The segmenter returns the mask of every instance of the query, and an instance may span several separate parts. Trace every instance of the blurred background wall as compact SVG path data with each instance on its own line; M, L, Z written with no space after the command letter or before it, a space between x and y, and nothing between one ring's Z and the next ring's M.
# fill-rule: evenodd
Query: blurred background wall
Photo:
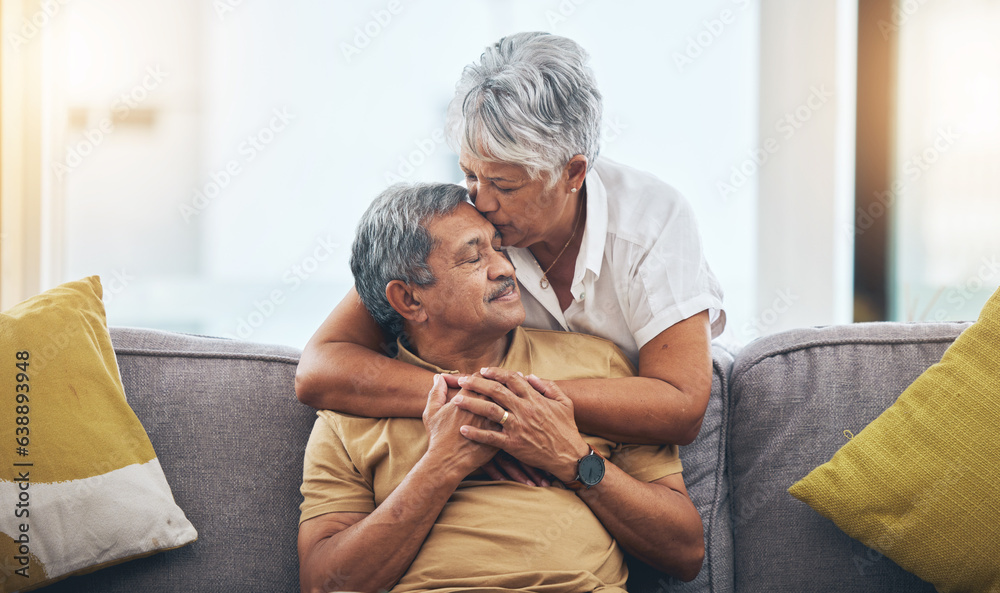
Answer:
M996 226L1000 205L991 167L1000 112L1000 53L994 45L1000 10L989 0L874 2L834 0L711 0L701 3L591 0L373 1L288 0L2 0L0 92L0 304L4 307L68 279L101 274L110 324L141 326L302 346L352 284L347 261L355 223L372 198L393 180L461 181L456 156L443 142L443 114L462 68L505 33L540 29L571 37L587 48L605 99L604 155L657 175L679 189L696 209L708 258L726 291L727 339L739 342L791 327L875 319L963 319L973 317L1000 279Z

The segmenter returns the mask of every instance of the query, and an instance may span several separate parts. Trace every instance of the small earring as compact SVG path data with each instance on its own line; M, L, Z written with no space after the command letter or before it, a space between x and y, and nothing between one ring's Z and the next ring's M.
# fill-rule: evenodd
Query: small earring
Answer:
M577 188L571 188L570 192L573 193L577 192Z

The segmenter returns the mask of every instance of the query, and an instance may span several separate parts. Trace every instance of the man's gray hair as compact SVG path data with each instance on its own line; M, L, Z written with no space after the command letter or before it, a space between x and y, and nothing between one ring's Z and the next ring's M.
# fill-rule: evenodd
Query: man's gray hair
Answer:
M588 65L589 56L583 48L568 38L540 32L525 32L505 37L486 49L478 63L467 65L456 87L456 93L448 108L446 126L449 143L456 152L465 151L481 160L516 164L526 168L531 178L538 178L540 173L548 175L551 186L573 155L584 154L588 160L588 169L593 166L599 153L602 127L602 99L592 71Z
M373 201L360 220L352 247L350 265L360 298L377 323L394 339L403 332L403 318L389 304L385 293L387 284L393 280L424 286L432 284L436 281L426 260L435 246L434 239L426 228L431 219L451 213L460 203L470 200L466 188L453 184L433 183L398 183L386 189Z

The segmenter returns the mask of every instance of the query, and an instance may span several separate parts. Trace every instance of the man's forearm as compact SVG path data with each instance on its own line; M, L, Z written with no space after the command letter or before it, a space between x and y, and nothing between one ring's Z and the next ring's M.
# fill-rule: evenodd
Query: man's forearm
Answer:
M296 373L295 386L298 400L313 407L372 418L389 417L420 418L433 378L433 373L388 357L362 346L346 342L332 342L309 347L304 351Z
M389 497L370 514L355 524L324 539L314 546L302 564L302 588L304 592L339 590L360 591L377 591L391 588L408 569L441 511L462 478L431 463L425 455L414 467Z
M558 385L573 402L576 422L581 432L598 435L613 441L641 444L689 444L699 431L708 399L708 393L698 397L689 396L663 380L644 377L630 377L607 379L583 379L556 381Z
M661 483L646 483L635 479L608 461L604 479L591 489L578 491L578 495L591 509L608 531L625 550L651 566L685 580L691 580L698 574L704 553L703 528L700 516L690 500L685 494L666 486ZM674 479L681 480L678 474Z

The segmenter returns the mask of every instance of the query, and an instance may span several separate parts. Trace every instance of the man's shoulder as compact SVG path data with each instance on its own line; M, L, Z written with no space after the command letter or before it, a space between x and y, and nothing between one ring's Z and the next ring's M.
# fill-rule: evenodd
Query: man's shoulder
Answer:
M519 328L524 332L527 339L534 344L558 346L571 345L575 343L588 343L598 348L617 349L617 346L611 341L602 337L577 332L558 330L523 327Z
M383 434L395 434L398 430L411 429L409 425L415 422L423 429L422 421L418 418L373 418L360 416L328 410L317 410L318 423L325 425L329 431L346 441L355 441L365 438L375 438Z
M635 375L635 370L631 364L615 343L602 337L567 331L521 327L520 330L531 351L532 372L544 378L554 379L585 378L609 378Z

